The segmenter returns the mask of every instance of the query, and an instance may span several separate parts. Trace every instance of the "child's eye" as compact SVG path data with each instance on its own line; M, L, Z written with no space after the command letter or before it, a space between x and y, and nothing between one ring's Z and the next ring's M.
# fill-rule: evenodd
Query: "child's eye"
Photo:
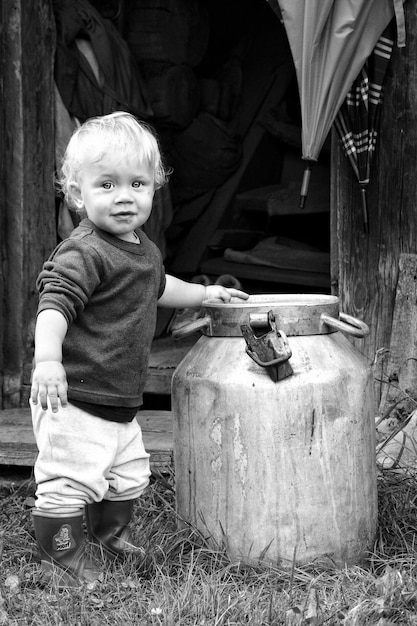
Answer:
M104 182L106 183L102 183L104 184L102 185L104 189L108 189L107 190L112 188L112 186L113 186L111 182Z
M135 188L140 188L142 186L142 182L140 181L136 181L132 183L132 187Z

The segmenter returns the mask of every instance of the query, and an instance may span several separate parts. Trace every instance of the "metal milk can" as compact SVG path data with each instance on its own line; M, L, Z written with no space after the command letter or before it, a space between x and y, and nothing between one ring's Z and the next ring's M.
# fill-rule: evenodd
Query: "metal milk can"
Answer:
M326 559L337 565L359 564L372 546L377 524L377 486L376 479L373 376L370 366L344 334L364 337L369 330L363 322L340 312L338 297L326 295L252 295L248 301L233 301L227 304L209 301L203 303L203 317L177 333L179 337L199 328L203 334L176 369L172 384L172 407L174 419L174 454L178 516L197 527L217 544L225 545L231 558L248 563L271 561L283 567Z

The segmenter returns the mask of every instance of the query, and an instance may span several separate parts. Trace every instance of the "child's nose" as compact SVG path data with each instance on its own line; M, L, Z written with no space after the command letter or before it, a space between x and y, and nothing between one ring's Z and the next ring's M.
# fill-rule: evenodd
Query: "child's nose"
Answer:
M130 186L125 186L127 187L120 187L116 195L116 202L132 202L133 200L132 192Z

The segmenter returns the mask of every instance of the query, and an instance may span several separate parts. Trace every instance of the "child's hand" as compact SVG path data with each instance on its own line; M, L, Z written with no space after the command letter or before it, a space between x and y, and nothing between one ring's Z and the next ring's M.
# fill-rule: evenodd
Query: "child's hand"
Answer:
M63 406L67 406L67 382L65 369L60 361L44 361L38 363L35 368L32 378L31 397L33 404L37 404L38 396L42 407L45 411L47 408L47 398L49 398L53 413L58 411L58 398Z
M209 285L205 287L206 291L205 300L220 300L224 302L230 302L232 297L236 297L246 301L249 297L249 294L237 289L233 288L227 288L220 285Z

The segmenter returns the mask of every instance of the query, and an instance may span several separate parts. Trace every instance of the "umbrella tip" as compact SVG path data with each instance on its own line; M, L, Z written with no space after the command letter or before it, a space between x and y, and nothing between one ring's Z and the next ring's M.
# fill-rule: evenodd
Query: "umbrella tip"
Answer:
M309 182L310 182L311 170L311 165L312 164L308 163L304 171L303 179L300 194L300 202L299 207L301 210L304 209L308 192Z

